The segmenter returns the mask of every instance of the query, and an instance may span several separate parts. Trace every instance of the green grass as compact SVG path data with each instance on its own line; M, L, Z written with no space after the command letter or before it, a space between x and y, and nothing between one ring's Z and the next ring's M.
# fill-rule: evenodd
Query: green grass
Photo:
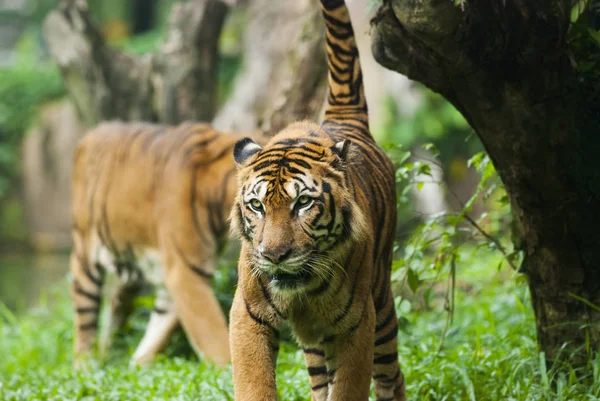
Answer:
M580 380L567 369L546 371L543 356L537 351L534 320L526 287L511 271L497 270L498 258L488 256L482 258L479 254L459 264L454 320L439 351L447 315L442 311L444 284L436 283L433 293L442 294L434 297L431 308L419 307L417 302L397 301L403 324L399 337L399 355L406 378L409 400L578 400L600 400L600 359L590 361L589 375ZM126 332L120 337L109 355L85 372L72 370L72 315L65 282L40 301L40 306L20 316L15 316L0 306L0 400L227 400L232 399L231 367L221 369L198 360L191 354L182 334L178 334L164 355L151 367L141 369L128 367L128 359L142 334L145 322L141 317L147 310L140 311ZM309 386L302 356L294 345L285 343L282 347L277 368L277 380L281 400L309 400Z

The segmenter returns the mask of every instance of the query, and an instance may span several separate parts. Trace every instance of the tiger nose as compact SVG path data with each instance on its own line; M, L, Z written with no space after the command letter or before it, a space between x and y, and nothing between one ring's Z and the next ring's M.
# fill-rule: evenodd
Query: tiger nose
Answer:
M292 251L291 249L280 248L278 249L263 249L260 255L271 262L271 263L278 264L285 260L291 255Z

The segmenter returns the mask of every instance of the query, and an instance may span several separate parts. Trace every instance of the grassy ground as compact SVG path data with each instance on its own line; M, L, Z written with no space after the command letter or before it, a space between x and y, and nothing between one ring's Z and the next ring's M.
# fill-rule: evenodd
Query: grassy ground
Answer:
M534 320L526 287L512 272L497 269L498 259L491 257L474 257L459 264L454 320L438 353L446 319L440 298L431 308L418 308L416 303L398 302L398 309L402 317L399 352L407 384L407 392L411 400L600 400L600 359L590 361L589 374L585 380L578 380L570 370L546 370L543 356L536 349ZM155 365L142 369L128 367L128 359L141 335L145 324L142 318L135 319L129 330L117 343L110 355L86 372L72 371L72 319L71 306L63 283L35 309L16 317L0 306L0 400L232 400L231 368L220 369L197 360L189 351L181 333ZM309 384L301 354L293 344L284 344L278 361L277 378L281 400L309 400ZM438 292L443 292L443 286L437 285Z

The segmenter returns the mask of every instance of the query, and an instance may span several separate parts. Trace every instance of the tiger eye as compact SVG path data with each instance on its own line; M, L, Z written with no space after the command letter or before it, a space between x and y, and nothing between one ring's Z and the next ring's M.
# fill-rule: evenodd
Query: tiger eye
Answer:
M262 203L257 199L253 199L249 201L251 202L250 203L253 208L257 209L257 210L262 208Z
M298 198L297 203L301 205L304 205L310 202L311 200L311 198L305 195L303 195Z

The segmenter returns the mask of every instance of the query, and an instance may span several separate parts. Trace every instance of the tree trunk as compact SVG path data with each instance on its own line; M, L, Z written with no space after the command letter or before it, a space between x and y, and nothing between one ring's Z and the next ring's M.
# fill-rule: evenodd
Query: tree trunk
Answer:
M600 305L600 169L597 162L600 151L600 87L597 71L584 72L583 64L598 61L600 53L596 45L575 46L569 35L571 2L567 0L524 1L520 0L469 0L460 7L447 0L386 0L374 19L373 53L381 64L423 83L443 95L460 110L479 136L505 185L522 241L521 247L526 255L521 269L528 277L537 323L538 342L549 360L564 359L571 351L576 352L575 363L583 366L587 352L600 350L600 310L588 304ZM561 353L561 346L567 342L567 352Z
M210 120L215 113L218 54L218 40L227 10L226 4L218 0L197 0L173 5L165 42L158 52L138 57L107 46L96 26L92 23L85 0L62 0L58 8L50 13L45 22L44 29L51 53L61 70L69 93L74 101L85 124L91 126L108 119L156 121L174 123L186 120Z
M246 30L244 44L244 68L238 76L232 96L221 109L213 122L215 127L222 130L248 131L257 128L271 132L276 132L292 121L300 119L318 119L325 97L327 85L325 40L321 14L318 0L295 0L291 2L276 0L255 0L250 2L249 17L249 24Z

